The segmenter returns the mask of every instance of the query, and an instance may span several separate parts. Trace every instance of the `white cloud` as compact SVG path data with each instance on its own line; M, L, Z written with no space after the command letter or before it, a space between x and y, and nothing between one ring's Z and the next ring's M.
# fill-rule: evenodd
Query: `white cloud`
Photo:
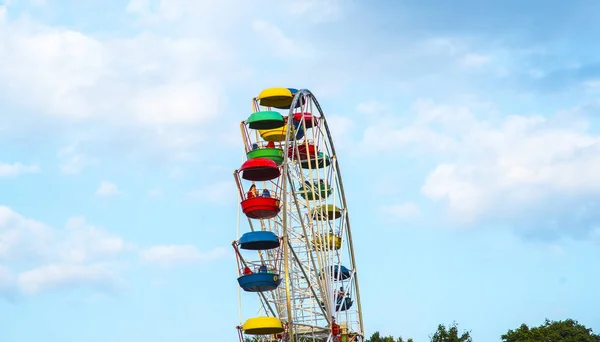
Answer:
M36 294L40 292L75 287L88 287L99 288L104 291L113 289L118 282L117 276L103 265L55 264L51 264L32 269L19 274L18 279L19 285L23 293L30 295Z
M381 173L378 177L374 179L371 188L374 196L383 197L393 196L398 194L401 192L402 186L398 180L402 178L398 173L391 174L387 174Z
M13 276L11 270L6 267L2 265L0 265L0 289L4 286L6 286L12 282Z
M140 257L145 261L163 267L168 267L180 264L195 263L201 263L216 260L221 258L227 254L226 249L221 247L205 252L200 252L195 246L189 245L165 245L163 246L155 246L141 252Z
M445 64L449 66L453 64L447 62L457 62L459 67L458 72L464 72L464 68L477 68L489 64L497 58L505 56L506 50L490 48L491 50L484 53L474 51L473 41L465 37L446 37L440 36L427 39L417 43L412 49L417 55L426 56L437 56L445 58ZM475 48L488 45L489 44L478 44Z
M289 13L302 19L303 20L309 20L317 23L322 22L335 21L340 18L342 8L340 0L305 0L303 1L299 1L285 2L284 5Z
M0 258L5 264L0 266L0 290L13 290L28 294L33 294L45 291L78 287L92 287L107 291L113 289L119 282L117 269L115 263L117 259L125 250L125 243L122 238L111 234L86 222L84 217L75 217L68 220L65 229L55 229L35 220L24 217L6 206L0 206Z
M36 173L40 171L39 166L37 165L24 165L18 162L10 164L4 163L0 163L0 177L10 177L19 175L25 173Z
M402 149L408 147L423 149L429 151L446 152L455 148L455 142L453 138L442 133L440 133L429 127L421 125L413 125L401 128L396 128L388 123L383 122L379 124L370 126L365 129L360 148L361 153L388 152L398 153Z
M3 298L8 301L13 302L16 298L18 294L18 286L16 278L9 268L5 267L0 264L0 299Z
M277 46L277 50L271 50L272 53L280 57L284 57L287 60L302 57L302 58L309 57L313 57L315 52L310 46L304 43L293 40L284 33L280 28L273 24L262 20L257 20L252 23L252 27L254 31L258 36L258 41L266 47L269 46Z
M238 1L230 2L220 2L200 0L199 1L179 0L160 0L156 1L151 4L149 0L130 0L126 7L126 11L133 14L138 14L143 24L154 26L163 25L188 27L193 24L196 29L200 32L204 32L204 29L221 26L229 13L231 20L241 19L243 15L251 12L253 8L252 4Z
M545 117L537 115L532 116L514 115L502 117L489 104L474 102L461 105L442 105L430 100L417 100L409 111L410 115L382 116L380 123L374 120L365 127L359 151L385 152L388 158L417 158L423 162L419 167L432 165L420 189L422 194L445 205L447 213L464 224L492 220L505 222L513 226L544 227L546 235L566 232L585 237L591 224L600 222L597 208L600 204L596 199L600 193L600 136L592 131L586 117L598 109L594 106L584 106ZM410 206L400 207L398 212L411 211ZM385 208L393 213L393 207ZM367 111L373 106L364 106Z
M489 210L494 210L500 207L525 208L551 196L590 195L600 193L600 136L574 130L570 127L554 127L547 118L513 116L507 118L499 128L473 128L462 136L457 149L455 161L438 165L428 176L422 190L425 195L435 199L446 199L451 211L465 219L472 219Z
M421 188L422 194L432 199L444 202L449 215L464 222L474 222L481 219L495 219L508 220L512 224L525 223L536 226L549 226L585 225L600 220L600 215L596 214L594 200L600 193L600 135L588 132L589 126L582 118L582 111L595 109L578 108L568 112L561 112L551 117L514 115L499 119L493 115L493 110L481 104L457 106L440 105L431 101L420 100L412 107L412 121L405 122L395 121L375 122L366 128L362 141L364 150L387 152L389 157L405 155L412 151L418 151L418 158L436 162Z
M202 130L203 134L198 134L198 125L215 119L216 113L220 113L224 104L222 84L226 79L235 79L242 69L243 59L229 49L234 45L211 36L213 31L200 32L192 38L171 38L147 33L125 38L95 38L73 30L45 26L32 21L7 20L0 35L0 45L5 47L0 55L0 79L8 82L0 81L0 94L18 108L29 113L14 119L22 121L24 126L33 127L43 121L32 118L41 116L53 123L59 123L62 129L69 129L73 124L73 132L79 132L82 127L95 133L93 148L97 151L106 149L98 143L115 146L114 141L119 141L119 148L146 149L153 151L176 151L165 155L189 155L189 151L200 142L204 136L213 134L211 130ZM63 148L59 153L61 171L75 174L91 162L87 152L73 145ZM100 133L107 130L123 129L128 135Z
M357 110L363 113L369 113L370 122L365 129L359 146L361 153L384 152L394 155L411 148L423 153L434 152L444 154L455 151L461 147L457 145L457 137L476 126L486 124L477 121L469 106L450 106L438 104L429 99L418 99L405 114L391 113L384 105L374 101L360 104ZM486 105L476 103L474 108L487 110Z
M139 256L143 261L163 267L167 267L179 264L202 263L220 259L227 254L225 247L202 252L192 245L176 245L154 246L142 251L134 247L129 247L124 239L91 224L83 217L73 217L68 220L64 229L55 229L35 220L24 217L6 206L0 206L0 261L0 295L10 299L17 293L29 295L52 291L79 288L87 288L94 291L111 292L119 288L122 282L121 273L124 265L122 259L126 252L131 251L139 252Z
M155 198L162 197L164 194L162 189L158 188L154 188L149 190L148 189L147 195L148 197Z
M203 122L206 119L214 117L218 113L220 95L215 87L209 86L205 84L195 82L191 83L164 85L143 89L139 95L133 99L132 108L139 123L146 124L195 124ZM210 106L206 105L210 102Z
M10 269L0 264L0 295L7 294L13 291L15 284L15 278Z
M368 101L366 102L362 102L358 104L356 110L360 113L365 114L371 116L377 116L388 109L389 108L380 102L376 101Z
M585 90L591 93L599 93L600 91L600 79L592 79L594 80L590 80L583 82L583 86Z
M384 215L384 219L390 219L393 221L409 219L419 215L419 209L415 203L411 202L406 202L398 204L390 205L382 205L380 208L380 212Z
M81 263L84 262L106 259L117 255L125 250L125 241L121 237L110 234L103 230L95 226L88 223L84 217L73 217L68 219L64 236L61 243L60 254L65 261Z
M5 23L6 19L7 10L5 6L0 5L0 25Z
M0 260L7 261L39 261L51 257L53 253L54 232L51 228L40 222L26 218L5 206L0 206Z
M121 237L113 235L87 222L84 217L73 217L68 220L64 230L54 229L40 222L23 216L4 206L0 206L0 259L7 261L24 262L28 263L51 262L81 263L90 261L101 260L117 255L125 250L125 242Z
M80 172L84 167L90 164L90 160L84 153L78 152L75 146L71 145L62 148L58 153L58 157L62 160L59 165L61 172L68 174L76 174Z
M142 13L147 11L149 6L149 0L130 0L127 6L126 7L126 11L134 13Z
M298 4L273 4L258 7L248 2L225 2L176 0L160 1L131 0L123 9L128 17L128 29L122 34L97 36L66 27L56 27L37 22L35 17L8 16L0 34L0 45L4 47L0 57L0 96L25 113L13 119L26 127L37 127L44 122L55 124L61 132L52 134L63 136L86 130L94 133L93 143L82 146L67 146L59 152L59 166L63 173L78 173L97 157L97 152L110 153L115 151L140 153L151 158L158 154L165 159L192 160L204 142L218 140L223 134L221 123L232 116L225 90L230 94L265 81L279 83L283 76L279 73L268 75L271 71L257 69L255 60L268 61L284 56L287 65L289 58L315 58L317 50L294 33L319 21L340 18L340 1L311 1ZM249 48L256 48L255 43L266 44L263 56L245 54ZM310 18L289 27L289 19L306 18ZM265 15L275 19L267 21L255 19ZM284 17L272 17L268 13L284 14ZM278 46L275 57L271 46Z
M456 55L460 51L464 50L464 43L457 39L448 38L444 37L435 37L433 38L427 39L421 42L418 47L418 50L422 50L424 52L439 54L446 54L452 56Z
M473 53L469 53L462 57L461 62L461 64L465 67L479 67L484 65L490 62L491 58L489 56Z
M471 105L477 109L485 109L485 105L475 103L471 103L469 106L465 105L452 106L439 104L430 99L424 99L420 98L415 101L410 111L415 115L415 124L428 124L442 127L445 131L442 133L461 133L479 124L472 110ZM479 112L479 118L482 118L485 113Z
M0 56L4 66L0 68L0 75L12 80L11 90L28 94L22 105L35 105L42 114L46 113L69 119L80 119L98 117L115 122L150 124L189 124L210 116L219 108L218 100L220 96L217 84L182 79L184 69L188 72L209 72L212 59L220 57L222 49L198 39L194 40L188 39L173 40L145 35L131 39L100 41L75 31L46 27L36 30L15 25L12 34L4 36L5 43L12 48L9 53ZM160 78L158 82L146 82L142 88L137 85L149 75Z
M351 134L355 126L354 121L350 118L346 116L338 115L331 115L327 114L326 119L337 151L346 150L352 148L351 144L353 141Z
M119 193L119 190L117 186L113 183L105 181L102 181L99 186L99 188L95 191L96 196L104 197L108 197L113 196Z
M237 200L236 192L238 192L233 179L230 181L225 181L217 182L206 187L201 189L191 191L188 195L193 198L197 198L209 203L225 204Z
M1 66L0 73L3 78L11 80L11 90L22 94L19 98L25 106L38 105L43 108L42 113L73 118L86 117L94 113L86 106L84 89L97 83L101 77L109 58L101 43L78 32L62 29L45 28L44 30L20 30L21 26L9 25L7 32L0 37L9 48L7 53L0 55Z

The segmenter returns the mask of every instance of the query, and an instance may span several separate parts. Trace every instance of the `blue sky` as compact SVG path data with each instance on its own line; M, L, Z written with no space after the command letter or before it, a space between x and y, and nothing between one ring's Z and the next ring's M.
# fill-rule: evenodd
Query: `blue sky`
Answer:
M234 340L239 319L235 262L230 244L237 236L237 200L231 172L240 165L242 153L238 124L249 115L251 98L263 88L277 86L312 89L326 112L339 152L352 224L367 334L377 331L425 341L439 323L457 322L478 341L497 341L502 333L523 323L537 325L548 319L574 318L599 332L600 279L594 267L600 260L600 138L598 117L600 81L598 6L596 1L506 1L465 1L449 6L440 0L367 3L358 1L228 2L170 0L93 2L89 1L11 0L0 6L0 323L0 341L95 341ZM252 313L250 295L244 295L245 318Z

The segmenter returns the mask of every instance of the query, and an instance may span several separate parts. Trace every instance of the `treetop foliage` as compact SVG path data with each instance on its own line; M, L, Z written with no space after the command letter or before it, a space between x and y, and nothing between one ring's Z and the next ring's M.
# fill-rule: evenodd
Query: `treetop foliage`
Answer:
M523 323L519 328L509 331L501 336L502 342L600 342L600 335L593 333L592 329L587 328L571 318L561 321L551 321L546 319L544 323L536 327L530 327ZM459 332L457 323L455 321L447 327L443 324L439 324L434 334L429 336L431 342L472 342L472 338L469 331ZM413 342L412 338L405 339L401 337L385 336L381 336L380 332L375 332L363 342ZM243 341L247 342L264 341L257 337L247 338Z
M501 336L503 342L600 342L600 335L594 334L592 330L580 324L576 320L569 319L562 321L551 321L546 318L545 323L537 327L530 328L526 324L522 324L517 330L510 330L505 334Z
M457 323L453 322L447 329L443 324L439 324L436 332L432 335L430 335L430 342L472 342L472 339L470 335L470 331L464 332L459 336L459 332Z
M413 342L413 339L409 338L410 339L405 340L401 337L395 338L391 336L384 337L380 336L380 332L374 332L371 337L365 340L365 342Z

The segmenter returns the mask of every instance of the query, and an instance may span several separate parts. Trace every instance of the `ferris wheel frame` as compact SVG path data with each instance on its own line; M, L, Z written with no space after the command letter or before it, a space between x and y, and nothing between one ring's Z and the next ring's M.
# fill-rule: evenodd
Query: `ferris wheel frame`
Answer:
M277 133L284 138L279 143L282 153L277 167L281 170L279 178L269 181L277 196L281 199L281 210L267 220L259 219L260 229L255 229L252 217L247 215L251 231L266 230L281 234L281 247L283 251L283 286L266 293L258 293L264 312L268 311L285 323L284 341L310 340L317 341L333 341L336 316L340 316L340 311L346 311L346 324L350 321L347 314L353 303L356 303L355 313L358 326L353 331L351 341L363 341L364 329L355 254L345 194L341 174L333 140L325 115L316 98L307 88L296 91L289 107L288 116L284 117L285 127ZM249 158L252 140L244 125L248 122L242 121L242 135L245 141L245 149ZM351 272L342 265L344 254L343 239L347 244ZM348 280L345 292L343 286L338 290L334 289L334 282ZM244 196L240 178L235 170L236 181L242 200ZM253 100L254 112L261 111L259 101L255 96ZM269 259L269 251L258 253L262 261ZM322 146L325 152L318 152L319 139L323 139ZM338 193L333 198L333 205L328 202L332 192ZM313 140L309 139L307 129L312 128ZM305 180L305 172L308 168L311 181ZM354 300L345 294L354 289ZM294 180L303 186L296 191ZM298 125L294 126L296 115L300 117ZM323 203L324 197L327 204L316 207L316 203ZM321 189L316 192L314 183L308 188L312 181ZM340 201L341 209L336 206L335 198ZM243 264L247 263L235 249ZM317 170L317 181L314 177L313 168ZM257 132L257 142L252 144L258 148L259 141ZM299 195L306 200L300 204ZM309 128L306 114L311 121ZM319 116L314 117L315 109ZM323 173L324 177L320 178L319 173ZM316 127L320 135L316 136ZM302 129L302 137L298 134Z
M307 89L299 89L293 99L288 114L288 118L292 118L295 111L302 101L314 104L319 114L319 118L322 122L325 129L326 135L331 151L331 157L338 182L338 188L340 192L340 197L344 211L344 217L346 226L350 257L354 272L354 282L359 320L359 333L364 337L364 326L363 322L358 277L356 270L356 261L346 200L341 173L333 140L325 115L318 101L312 92ZM289 238L287 222L288 209L289 201L283 200L282 205L283 236L284 271L288 317L292 317L292 310L289 281L289 250L293 250L289 243ZM290 160L290 156L284 152L284 157L282 175L282 184L288 184ZM296 135L293 140L285 139L284 151L288 151L290 146L296 143ZM293 321L290 319L288 327L291 341L294 341L294 334ZM288 186L282 186L282 198L288 198ZM288 122L286 136L289 137L293 126ZM294 195L294 187L290 186ZM332 323L327 316L328 323Z

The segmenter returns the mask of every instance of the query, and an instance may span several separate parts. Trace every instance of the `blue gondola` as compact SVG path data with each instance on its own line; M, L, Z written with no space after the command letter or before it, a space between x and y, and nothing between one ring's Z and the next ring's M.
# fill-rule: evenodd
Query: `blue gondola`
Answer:
M351 308L353 304L353 300L349 297L344 297L346 298L337 298L336 303L336 307L335 312L343 311L347 310ZM321 301L321 305L325 310L325 304Z
M242 235L242 236L239 240L239 244L241 249L250 250L267 250L276 248L280 246L280 241L278 237L272 232L268 231L255 231L253 232L248 232Z
M332 276L332 279L337 280L345 280L350 278L351 274L350 270L344 266L342 265L331 265L330 268ZM338 273L340 269L341 271L341 278ZM322 275L320 271L319 276Z
M253 273L240 276L237 280L240 286L244 291L251 292L261 292L270 291L274 290L280 285L281 281L279 274L275 273L261 272Z
M345 298L338 298L337 300L336 307L336 311L344 311L350 309L353 304L353 302L351 298L347 297Z
M296 131L296 139L298 140L303 138L305 134L304 132L304 128L300 125L301 121L293 120L293 126Z
M349 269L342 265L333 265L335 266L331 266L332 271L332 275L334 279L339 280L337 279L344 280L349 279L351 275ZM337 273L341 271L341 275Z
M302 139L305 135L303 127L299 127L296 132L296 138L297 140Z

